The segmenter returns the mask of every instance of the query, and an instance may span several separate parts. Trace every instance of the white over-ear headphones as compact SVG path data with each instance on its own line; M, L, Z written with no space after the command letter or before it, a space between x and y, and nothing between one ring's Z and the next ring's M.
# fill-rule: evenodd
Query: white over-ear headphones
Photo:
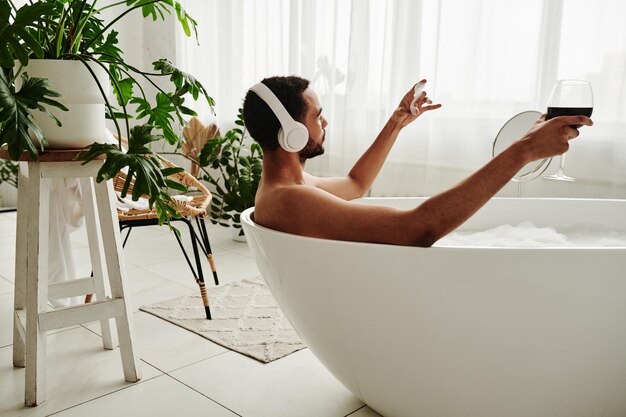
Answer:
M309 137L309 133L305 125L294 120L273 92L263 83L258 83L249 89L256 93L270 108L277 117L282 127L278 133L278 142L283 149L289 152L298 152L304 148L308 142Z

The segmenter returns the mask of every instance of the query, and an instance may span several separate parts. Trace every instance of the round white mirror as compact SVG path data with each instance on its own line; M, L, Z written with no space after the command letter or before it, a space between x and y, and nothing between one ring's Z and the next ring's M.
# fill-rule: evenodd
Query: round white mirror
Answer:
M505 123L500 130L494 140L492 148L492 157L494 157L523 136L537 120L541 116L540 112L531 110L522 112L514 116ZM512 179L514 181L529 181L541 176L548 167L553 158L546 158L546 159L534 161L524 166Z

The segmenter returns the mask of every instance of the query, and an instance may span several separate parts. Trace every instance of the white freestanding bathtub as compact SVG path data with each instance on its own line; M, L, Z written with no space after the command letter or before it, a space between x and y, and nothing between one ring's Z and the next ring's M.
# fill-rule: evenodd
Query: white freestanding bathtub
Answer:
M252 208L241 215L244 231L259 268L277 302L309 348L337 379L369 406L387 417L609 417L626 417L626 248L524 248L444 247L422 248L335 241L302 237L269 230L251 222ZM582 223L626 231L626 200L524 199L493 199L460 229L481 230L504 224L530 220L536 225L566 228ZM364 199L363 204L383 204L406 208L417 206L424 199Z

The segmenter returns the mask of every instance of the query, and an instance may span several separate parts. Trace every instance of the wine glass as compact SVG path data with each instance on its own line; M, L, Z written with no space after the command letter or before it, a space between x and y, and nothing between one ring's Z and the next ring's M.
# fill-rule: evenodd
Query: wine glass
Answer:
M548 103L546 120L559 116L570 115L584 115L588 117L592 116L593 106L593 95L591 86L589 82L582 80L558 80L552 90ZM564 173L564 165L565 157L564 154L560 156L560 163L556 174L543 177L547 179L575 182L575 178L568 176ZM574 125L572 127L579 128L583 125Z

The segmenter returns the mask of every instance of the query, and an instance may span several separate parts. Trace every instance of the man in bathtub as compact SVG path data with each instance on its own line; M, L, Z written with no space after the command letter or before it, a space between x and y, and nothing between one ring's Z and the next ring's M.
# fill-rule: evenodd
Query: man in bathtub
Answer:
M357 162L346 177L330 178L315 177L303 171L306 160L324 153L325 127L329 124L322 114L322 105L307 80L297 77L268 77L248 91L243 108L244 122L252 137L260 144L264 151L262 179L256 197L254 219L258 224L275 230L306 236L349 241L371 242L428 247L463 223L499 191L523 166L532 161L562 154L569 148L568 141L578 136L578 131L570 125L592 125L592 120L584 116L560 116L545 122L545 115L537 121L526 134L465 180L450 189L432 197L413 209L405 210L388 207L356 204L349 201L363 196L376 178L400 131L426 112L438 109L441 105L432 103L425 91L419 92L426 82L422 80L404 96L374 141Z

